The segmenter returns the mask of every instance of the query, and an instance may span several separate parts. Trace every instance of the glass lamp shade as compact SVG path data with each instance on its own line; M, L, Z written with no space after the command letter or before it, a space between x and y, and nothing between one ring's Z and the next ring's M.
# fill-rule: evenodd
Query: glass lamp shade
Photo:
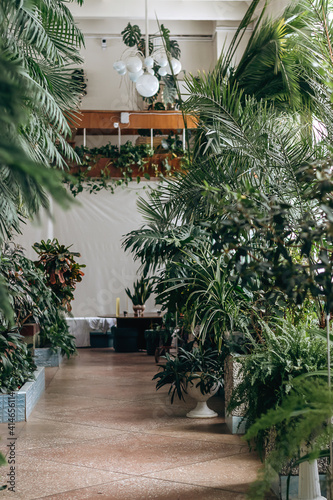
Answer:
M113 66L113 70L114 68L119 74L119 72L124 70L125 69L126 71L126 64L121 60L114 62Z
M164 67L160 67L158 71L159 75L162 76L162 77L167 75L167 69Z
M165 68L168 64L168 60L166 56L166 55L160 53L155 56L155 60L158 66Z
M158 80L155 76L148 74L143 74L143 75L139 77L136 83L136 88L139 94L144 97L151 97L156 94L159 88L159 84Z
M181 70L181 66L182 68L180 61L174 58L171 59L172 70L173 68L173 72L176 76ZM166 68L168 74L172 74L169 64L168 64Z
M119 75L121 76L125 75L127 71L126 68L125 66L125 68L119 71L118 72Z
M142 68L139 72L135 73L128 72L130 73L128 74L131 81L135 83L141 75L143 75L144 72Z
M147 68L152 68L154 64L154 60L153 57L149 56L150 57L145 58L144 63Z
M150 75L154 75L155 73L153 69L152 68L148 68L147 71Z
M142 68L142 63L141 59L137 56L132 56L134 57L129 57L126 61L126 66L127 70L131 73L138 73Z

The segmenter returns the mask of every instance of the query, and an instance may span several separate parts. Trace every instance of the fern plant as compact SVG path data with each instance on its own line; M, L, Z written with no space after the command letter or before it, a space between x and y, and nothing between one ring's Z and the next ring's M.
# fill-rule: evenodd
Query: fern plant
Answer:
M327 347L325 341L316 334L318 329L312 329L303 324L294 325L288 320L280 319L272 326L262 323L262 334L264 343L256 343L252 337L248 335L248 344L249 354L238 359L241 365L241 380L234 390L228 408L230 412L241 405L245 408L244 416L247 428L268 411L279 407L287 395L291 393L297 377L303 374L316 372L327 368ZM257 447L262 454L264 450L265 433L258 431L256 438Z

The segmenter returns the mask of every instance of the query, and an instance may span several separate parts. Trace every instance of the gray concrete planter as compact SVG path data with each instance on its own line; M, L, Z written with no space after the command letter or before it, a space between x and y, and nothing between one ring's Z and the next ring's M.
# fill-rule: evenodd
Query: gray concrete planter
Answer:
M238 360L241 357L237 355L230 355L225 359L224 374L225 407L225 421L228 428L232 434L244 434L246 422L243 417L245 409L245 405L242 405L234 410L230 413L228 413L227 408L228 407L233 389L239 384L242 379L241 369L242 365Z
M13 395L7 394L0 394L0 423L15 421L16 422L27 420L45 389L45 367L40 367L34 372L35 380L25 383L20 390L14 392Z
M61 349L58 347L56 353L49 348L35 348L34 357L35 362L37 366L51 367L55 367L59 366L63 360L64 356L61 355Z

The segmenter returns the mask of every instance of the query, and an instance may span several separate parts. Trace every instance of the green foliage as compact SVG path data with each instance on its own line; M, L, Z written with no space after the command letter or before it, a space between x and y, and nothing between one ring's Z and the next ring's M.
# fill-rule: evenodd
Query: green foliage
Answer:
M65 175L65 179L73 195L76 196L84 190L95 193L103 189L109 190L112 194L116 186L126 185L133 180L133 167L138 166L140 171L144 173L144 178L151 179L146 169L150 163L150 158L156 153L172 153L172 157L181 157L185 165L187 156L181 146L177 136L174 139L170 133L167 140L163 142L163 146L159 147L154 150L147 144L134 145L129 141L122 145L120 152L118 146L109 143L98 148L76 147L75 151L80 159L79 172L73 176ZM110 161L101 172L100 178L91 179L88 174L100 158L109 158ZM165 161L161 170L156 164L156 176L162 178L173 174L173 168ZM109 168L110 165L120 170L122 174L122 178L118 179L112 179ZM140 182L140 177L136 177L137 182Z
M142 37L141 31L138 25L133 25L132 27L131 23L128 23L127 25L121 33L122 37L123 37L123 41L128 47L132 47L137 46L138 48L138 45Z
M10 330L4 329L1 325L0 330L0 393L9 393L16 390L24 385L25 382L32 378L33 371L36 369L33 359L26 343L22 341L17 328Z
M250 428L244 438L249 440L257 437L258 433L266 432L272 427L277 429L274 449L268 456L256 482L251 487L248 497L254 500L261 500L265 498L265 494L270 488L271 483L277 472L292 459L299 458L301 448L305 442L309 449L309 460L314 459L320 456L321 452L333 438L333 426L326 423L331 421L333 404L332 399L332 392L328 386L325 374L323 378L317 375L313 376L301 376L294 379L292 391L283 398L281 405L268 411Z
M243 417L247 419L246 426L250 426L270 409L278 407L293 388L295 378L306 373L313 373L327 368L327 350L325 340L318 337L315 330L306 325L294 326L290 321L281 319L270 327L262 322L262 335L263 343L257 343L249 335L248 342L249 354L236 359L241 363L241 380L238 386L234 389L228 409L230 412L244 403L246 409ZM264 444L265 434L257 433L257 445L262 453Z
M191 382L197 387L200 387L201 394L208 394L213 386L217 383L221 384L223 375L223 365L224 357L222 353L209 348L205 348L201 345L195 348L192 344L188 344L187 349L180 348L177 356L173 357L166 353L166 363L158 365L163 370L154 375L153 380L157 380L156 385L157 390L166 385L170 385L168 393L171 397L171 403L173 403L176 394L181 401L186 393L187 384Z
M67 355L74 354L76 350L74 341L74 337L69 334L68 327L63 313L60 309L61 305L60 300L46 283L46 279L43 271L36 268L34 262L24 256L22 247L7 245L4 249L0 262L0 276L6 286L6 296L12 311L14 312L14 320L19 330L27 321L36 322L40 325L41 331L40 335L41 341L41 347L50 347L54 349L61 347L62 353ZM1 317L3 331L10 331L11 323L6 321L6 317Z
M36 242L33 246L39 257L35 264L45 275L47 284L59 300L60 303L68 312L71 311L71 301L74 300L74 292L76 287L76 283L81 282L84 274L81 270L85 265L76 263L75 257L80 257L79 253L70 251L69 247L59 244L58 240L54 238L52 242L49 238L46 242L43 239L40 244Z
M133 284L134 291L133 295L128 287L124 290L132 302L134 306L137 305L144 305L149 298L153 292L153 285L149 278L144 278L143 276Z
M48 311L48 314L43 315L39 320L41 331L39 335L41 342L40 347L48 347L55 352L60 347L62 355L66 355L68 359L77 352L76 349L75 337L69 333L68 325L62 311L56 308L52 311Z

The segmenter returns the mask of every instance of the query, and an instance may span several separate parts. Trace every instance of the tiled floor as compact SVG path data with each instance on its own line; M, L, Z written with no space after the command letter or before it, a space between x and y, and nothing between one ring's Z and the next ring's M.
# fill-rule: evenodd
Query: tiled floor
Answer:
M26 423L16 424L17 450L16 492L1 492L2 497L26 500L44 498L69 500L73 499L152 500L243 500L249 484L255 479L260 463L256 456L248 452L247 445L238 437L228 433L222 416L211 420L195 420L186 418L186 412L193 407L193 401L170 404L166 389L156 392L152 377L157 370L153 358L144 353L118 354L109 349L81 349L78 356L64 363L60 368L47 368L47 390ZM8 435L7 424L0 424L1 449L5 448ZM223 409L221 398L213 397L209 405L222 415ZM8 468L1 467L1 484L5 484Z

